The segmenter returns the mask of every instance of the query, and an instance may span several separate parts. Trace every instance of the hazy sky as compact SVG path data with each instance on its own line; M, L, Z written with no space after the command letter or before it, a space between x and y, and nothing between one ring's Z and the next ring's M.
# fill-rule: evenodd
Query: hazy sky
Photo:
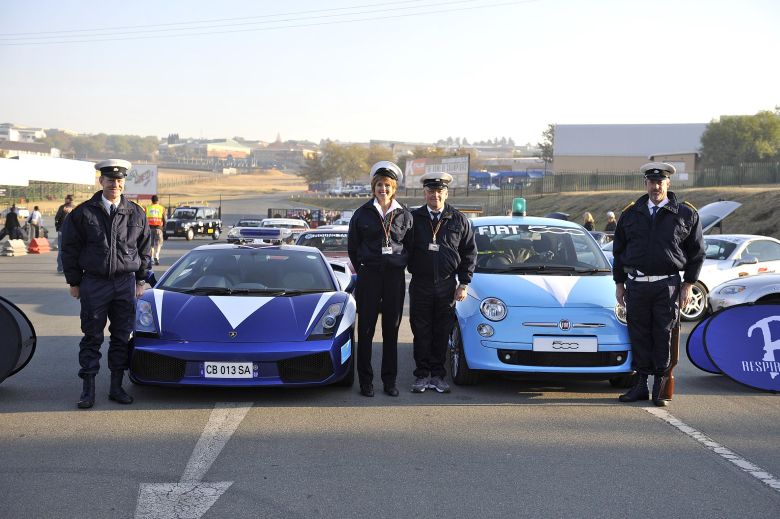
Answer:
M431 142L449 136L478 140L506 136L519 143L538 142L547 124L707 122L723 114L751 114L780 105L780 3L776 0L514 0L334 0L330 1L152 0L43 0L3 2L0 24L0 121L32 126L69 128L83 133L106 133L214 138L240 136L249 139L293 139L359 141L383 139Z

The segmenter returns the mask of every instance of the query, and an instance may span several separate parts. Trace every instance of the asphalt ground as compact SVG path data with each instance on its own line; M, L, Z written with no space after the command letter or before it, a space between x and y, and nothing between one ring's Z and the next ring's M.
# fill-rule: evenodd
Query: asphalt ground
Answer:
M109 377L104 355L95 408L84 411L75 408L81 385L78 378L79 304L69 296L63 278L55 273L55 253L0 258L0 294L18 305L33 322L38 336L37 350L29 366L0 385L0 517L72 518L157 517L622 517L631 516L776 518L780 513L780 489L767 484L780 477L780 396L750 390L724 377L705 373L692 366L683 352L677 371L677 393L667 416L655 416L652 403L618 404L618 392L605 382L564 379L539 381L491 377L472 387L453 386L452 394L408 392L413 379L412 338L407 319L402 322L399 340L399 397L361 397L355 388L269 389L244 390L155 388L126 385L137 401L125 407L107 400ZM228 224L242 215L260 214L280 200L264 198L226 203L223 214ZM192 242L168 239L162 253L162 270L191 248L209 242L200 238ZM379 331L375 341L374 366L378 372L381 347ZM683 325L683 347L692 325ZM175 507L168 501L182 495Z

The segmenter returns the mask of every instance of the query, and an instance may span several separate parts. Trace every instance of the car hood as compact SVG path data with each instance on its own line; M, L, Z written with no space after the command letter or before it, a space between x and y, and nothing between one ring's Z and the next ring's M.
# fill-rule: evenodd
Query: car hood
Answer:
M157 326L161 328L160 339L194 342L244 342L263 343L305 341L328 304L339 302L346 303L337 336L355 322L355 302L348 294L341 292L329 292L280 297L190 295L172 291L154 289L144 294L143 299L152 304ZM235 339L228 336L235 331Z
M603 307L612 308L616 305L615 288L611 275L571 276L518 275L510 274L484 274L476 273L469 286L470 292L478 299L489 297L497 297L509 306L547 307L551 308L572 307Z
M702 227L702 232L705 233L714 227L743 204L733 201L718 201L705 205L698 210L699 217Z

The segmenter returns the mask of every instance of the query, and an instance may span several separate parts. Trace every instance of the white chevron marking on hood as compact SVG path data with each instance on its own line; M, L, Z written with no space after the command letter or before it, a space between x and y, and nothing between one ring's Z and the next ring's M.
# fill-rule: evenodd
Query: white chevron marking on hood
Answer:
M522 278L531 283L544 290L551 295L564 307L570 294L574 287L581 278L578 276L545 276L529 275Z
M157 315L158 321L159 330L162 331L162 312L163 296L166 291L154 289L152 291L155 303L155 307Z
M267 303L274 299L273 297L245 297L223 296L208 296L211 300L220 311L230 324L234 330L248 317Z
M308 324L306 330L309 330L315 318L319 313L321 309L324 305L330 298L335 292L324 292L321 296L311 316L310 322Z

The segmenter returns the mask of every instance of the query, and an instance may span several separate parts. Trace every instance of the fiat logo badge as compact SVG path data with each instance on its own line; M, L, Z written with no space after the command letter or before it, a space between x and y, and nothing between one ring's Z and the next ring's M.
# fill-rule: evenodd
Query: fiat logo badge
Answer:
M228 335L229 335L230 338L236 338L237 336L237 332L235 331L230 331Z
M560 329L566 331L570 329L571 325L570 321L566 320L560 320L558 325Z

